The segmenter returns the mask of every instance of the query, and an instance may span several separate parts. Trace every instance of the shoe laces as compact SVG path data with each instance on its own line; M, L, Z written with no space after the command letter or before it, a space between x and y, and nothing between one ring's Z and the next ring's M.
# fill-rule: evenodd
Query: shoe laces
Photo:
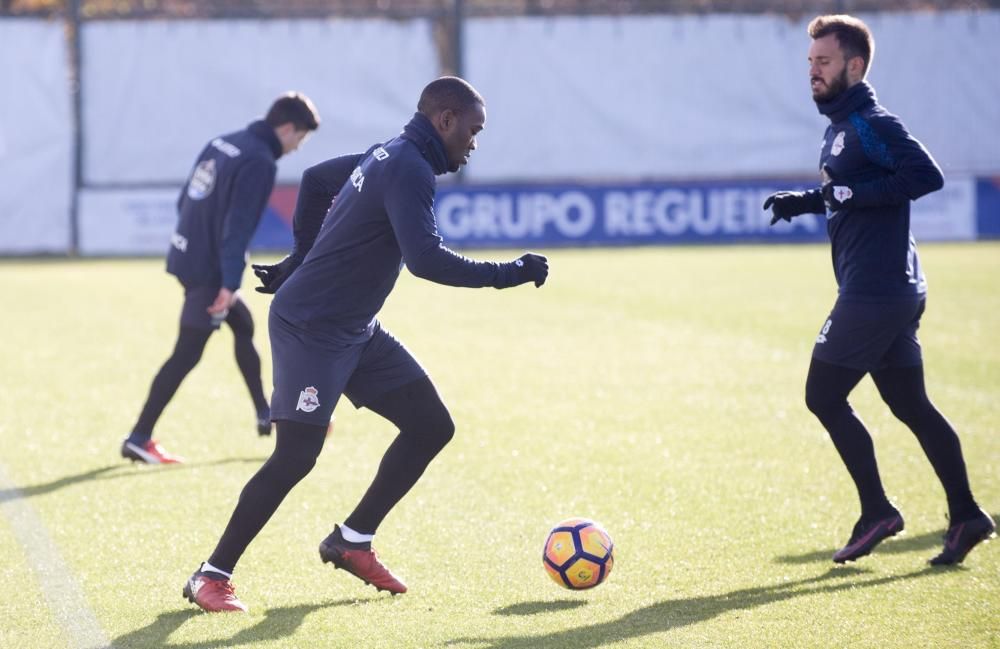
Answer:
M220 593L228 598L235 598L235 588L230 580L213 580L209 580L213 585L214 589L220 592Z
M380 562L377 552L374 550L370 550L365 553L365 561L369 564L370 568L378 573L382 576L391 576L391 574L387 567Z
M359 561L373 568L378 569L382 566L375 551L373 550L369 550L367 551L360 551L359 556Z

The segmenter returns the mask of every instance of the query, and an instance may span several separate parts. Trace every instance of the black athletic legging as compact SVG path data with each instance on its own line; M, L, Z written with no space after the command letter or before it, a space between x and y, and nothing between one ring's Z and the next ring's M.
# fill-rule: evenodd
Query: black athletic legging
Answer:
M975 515L977 506L971 494L959 438L950 424L931 402L926 393L922 364L913 367L886 368L872 372L872 378L882 398L896 417L910 428L915 435L946 491L951 520L963 520ZM823 362L814 358L811 363L806 384L806 404L826 429L857 487L862 509L862 517L875 518L891 510L880 480L872 440L864 425L847 401L847 397L867 372Z
M366 407L389 420L399 428L398 435L386 451L373 481L358 506L343 523L358 532L373 534L388 512L415 484L430 462L453 437L455 428L451 418L429 378L425 377L381 396ZM276 424L276 445L274 453L245 486L230 520L209 562L215 567L231 573L239 559L290 491L314 466L325 439L326 427L279 420Z
M150 438L157 421L184 379L198 363L213 329L181 326L173 351L153 380L148 397L133 430L134 435ZM238 298L231 307L226 320L233 332L235 352L237 363L258 413L265 412L268 406L261 380L261 362L253 343L254 323L248 307Z

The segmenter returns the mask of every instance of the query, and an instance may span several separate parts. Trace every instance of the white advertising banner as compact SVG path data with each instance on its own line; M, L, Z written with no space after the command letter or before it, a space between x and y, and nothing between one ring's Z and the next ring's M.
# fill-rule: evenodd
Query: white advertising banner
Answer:
M73 187L72 122L67 51L61 23L29 19L0 19L0 254L66 253L70 246L70 210Z
M911 230L918 242L925 241L968 241L977 239L977 214L975 178L967 177L946 178L945 186L940 190L911 203Z
M598 178L609 179L756 177L770 175L797 175L815 167L824 123L808 96L804 25L773 16L718 15L714 16L649 16L470 19L466 32L466 69L487 100L489 119L477 152L469 165L469 176L477 180Z
M82 30L84 153L84 183L92 184L182 183L202 146L215 136L244 128L251 120L261 118L277 95L290 90L302 91L314 101L321 116L321 127L297 152L278 162L278 180L297 183L305 168L334 156L362 151L397 134L413 114L422 87L440 73L429 20L330 20L267 20L87 21Z
M945 172L946 180L951 174L994 175L1000 171L1000 103L1000 73L996 70L1000 57L1000 11L990 11L883 13L865 16L876 40L876 53L869 79L877 90L879 98L889 111L898 114L913 135L925 145Z
M817 173L819 145L828 120L817 112L808 84L808 16L792 20L780 15L655 15L643 16L477 18L468 20L465 41L466 74L487 98L488 124L467 171L470 178L488 182L570 180L709 179L800 176ZM1000 58L1000 11L888 13L864 15L873 29L877 48L869 78L887 109L900 115L913 134L927 146L947 174L996 174L1000 165L1000 77L995 67Z
M146 189L142 190L82 190L79 201L80 233L80 253L84 255L112 256L117 255L165 255L177 220L176 202L179 192L175 189Z
M824 215L803 215L788 223L770 227L770 214L760 209L765 197L779 189L800 189L808 185L757 180L698 182L652 182L631 184L573 183L495 185L471 184L439 188L435 207L439 230L449 244L461 248L747 242L774 243L828 241ZM176 222L177 191L170 189L130 190L83 190L80 201L81 253L87 255L164 255ZM975 178L949 179L944 189L913 202L911 228L919 242L976 239ZM287 250L291 241L289 218L274 217L293 203L291 195L270 203L251 248L266 250ZM275 194L283 194L290 188L280 186ZM270 228L269 236L259 236Z

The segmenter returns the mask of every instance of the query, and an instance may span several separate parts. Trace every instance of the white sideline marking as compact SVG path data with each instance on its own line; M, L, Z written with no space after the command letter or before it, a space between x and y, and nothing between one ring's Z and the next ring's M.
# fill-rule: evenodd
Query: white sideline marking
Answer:
M0 506L11 525L16 539L23 549L30 567L37 576L43 597L66 635L72 647L91 648L110 648L110 643L87 604L78 582L61 557L58 549L35 510L20 491L8 480L4 466L0 462Z

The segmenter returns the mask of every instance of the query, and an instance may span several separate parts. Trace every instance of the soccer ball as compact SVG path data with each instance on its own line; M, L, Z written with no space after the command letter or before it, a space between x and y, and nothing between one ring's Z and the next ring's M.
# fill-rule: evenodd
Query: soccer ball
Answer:
M602 583L610 573L614 564L614 546L611 537L598 523L582 518L571 518L558 523L550 532L545 542L543 553L543 564L550 577L561 586L575 590L589 589Z

